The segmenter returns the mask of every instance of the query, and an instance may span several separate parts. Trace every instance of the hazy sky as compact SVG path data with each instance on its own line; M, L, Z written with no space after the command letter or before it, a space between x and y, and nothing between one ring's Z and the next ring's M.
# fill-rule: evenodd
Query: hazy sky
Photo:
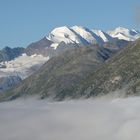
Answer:
M135 10L139 4L140 6L140 0L0 0L0 48L3 48L5 46L16 47L18 46L25 47L32 42L38 40L44 36L48 34L49 31L58 26L68 25L69 26L78 25L85 26L90 28L106 30L114 28L119 26L123 26L129 28L140 28L136 24L134 18Z

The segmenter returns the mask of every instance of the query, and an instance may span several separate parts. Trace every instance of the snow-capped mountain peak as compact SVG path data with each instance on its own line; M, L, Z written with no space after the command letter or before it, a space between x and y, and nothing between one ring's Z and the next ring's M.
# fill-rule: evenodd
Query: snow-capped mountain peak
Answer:
M78 46L83 46L97 44L102 45L107 42L113 43L114 42L117 40L133 41L134 41L140 37L140 32L134 29L129 30L129 29L123 27L119 27L113 30L106 32L105 32L101 30L91 30L85 27L79 26L67 27L69 26L61 26L63 27L58 27L52 30L47 38L49 40L53 42L50 47L54 48L56 50L60 43L63 42L66 44L78 44Z
M93 32L103 40L103 42L112 42L113 40L113 38L108 34L101 30L92 30Z
M128 32L130 30L124 27L118 27L114 30L117 32Z
M101 44L102 42L98 36L93 32L89 29L81 26L74 26L70 28L72 29L83 38L90 44Z
M70 43L74 43L83 44L85 42L84 39L83 39L76 34L72 29L66 26L62 26L64 27L60 27L56 28L50 33L48 38L54 42L57 43L59 43L63 41L64 42L67 44Z
M134 41L140 37L140 32L135 30L136 29L130 29L130 30L126 28L122 27L119 27L113 30L108 32L112 37L125 40L128 41Z

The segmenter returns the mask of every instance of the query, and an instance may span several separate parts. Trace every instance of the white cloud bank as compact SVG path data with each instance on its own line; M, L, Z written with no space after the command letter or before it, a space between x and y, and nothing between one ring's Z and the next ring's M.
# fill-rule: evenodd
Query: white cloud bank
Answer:
M0 103L0 140L131 140L135 139L136 140L140 140L140 97L131 97L132 98L106 100L104 99L89 100L75 101L70 101L49 103L46 101L15 101L4 103Z

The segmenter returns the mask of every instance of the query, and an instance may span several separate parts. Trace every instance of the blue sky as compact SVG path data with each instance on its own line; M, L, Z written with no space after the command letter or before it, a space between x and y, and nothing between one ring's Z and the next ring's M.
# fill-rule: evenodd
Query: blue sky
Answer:
M67 25L68 26L79 25L88 27L91 29L100 29L105 30L112 29L119 26L123 26L129 28L135 28L139 29L140 28L136 23L134 17L136 9L140 4L140 0L0 0L0 48L3 48L5 46L15 47L19 46L21 47L25 47L32 42L36 41L45 36L55 27Z

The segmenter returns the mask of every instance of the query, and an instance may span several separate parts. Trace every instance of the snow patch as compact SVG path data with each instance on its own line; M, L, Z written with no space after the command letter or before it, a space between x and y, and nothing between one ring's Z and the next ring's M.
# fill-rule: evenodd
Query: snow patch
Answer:
M13 75L17 76L17 75L23 79L24 79L30 75L42 65L47 61L49 60L49 57L45 57L41 55L33 54L35 55L27 56L26 54L22 54L22 55L14 59L14 60L3 62L0 63L0 66L4 66L2 67L0 67L0 77L7 76Z
M56 50L59 44L58 43L55 43L51 44L51 47Z

